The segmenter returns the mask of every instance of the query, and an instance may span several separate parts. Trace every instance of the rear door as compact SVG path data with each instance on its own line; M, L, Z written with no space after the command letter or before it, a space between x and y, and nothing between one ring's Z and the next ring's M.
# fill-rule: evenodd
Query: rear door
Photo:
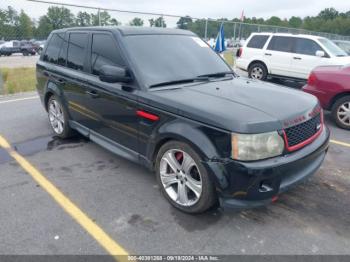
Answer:
M89 94L90 90L88 87L88 81L87 79L89 70L88 65L88 49L90 41L90 33L82 31L71 31L68 36L66 61L63 57L61 63L66 65L66 68L62 72L62 81L64 85L64 95L67 101L69 112L72 119L79 124L80 131L87 135L88 129L96 129L101 123L100 119L95 111L94 101L92 96Z
M294 41L294 37L280 36L273 36L270 40L264 53L264 60L267 65L270 74L290 77L294 75L291 74L292 52L291 54Z
M48 40L47 46L43 51L39 60L36 66L37 70L36 69L38 91L43 101L44 96L47 88L49 86L55 85L59 91L63 89L63 84L58 81L58 72L59 68L57 68L61 47L63 44L65 36L65 33L53 33Z
M316 51L324 51L326 55L326 53L320 45L313 40L304 38L295 38L295 44L293 52L292 67L291 69L294 76L298 78L307 79L312 69L320 65L327 63L327 57L320 57L316 56Z

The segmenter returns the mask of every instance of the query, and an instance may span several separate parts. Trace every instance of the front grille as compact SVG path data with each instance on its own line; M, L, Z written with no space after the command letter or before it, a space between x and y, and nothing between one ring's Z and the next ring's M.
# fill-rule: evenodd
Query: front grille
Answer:
M318 115L311 119L303 123L285 129L285 132L287 140L289 147L291 147L299 144L310 138L318 132L317 125L318 127L321 123L321 114L318 114Z

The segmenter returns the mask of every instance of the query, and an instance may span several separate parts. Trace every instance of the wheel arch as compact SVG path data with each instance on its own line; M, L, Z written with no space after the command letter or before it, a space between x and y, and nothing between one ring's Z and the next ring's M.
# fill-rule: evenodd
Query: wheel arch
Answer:
M51 96L55 95L61 97L61 92L60 90L55 83L51 82L48 82L45 92L44 99L44 104L46 111L48 110L47 105L49 100Z
M327 109L330 110L332 110L334 105L335 104L337 100L341 99L341 98L346 96L350 96L350 91L345 91L343 92L338 94L333 97L330 102Z
M155 171L155 166L158 153L161 147L166 143L170 141L176 141L183 142L189 145L200 157L204 166L208 172L209 175L216 187L217 188L223 188L228 185L227 178L225 173L220 169L218 172L214 172L217 163L221 163L218 158L220 155L218 151L206 134L197 128L196 129L196 125L191 125L191 123L183 123L180 122L176 123L172 123L168 125L159 132L156 136L157 138L149 149L148 152L148 158L150 161L150 166L151 170Z
M268 68L266 64L266 63L261 60L255 59L249 63L248 67L248 71L249 71L252 65L256 63L260 63L261 64L266 68L268 74L269 72Z
M170 141L177 141L186 143L193 148L204 161L211 159L218 156L217 150L206 134L197 128L195 128L199 125L184 122L179 120L175 120L160 127L152 136L153 143L151 143L147 151L148 159L152 162L152 166L154 165L156 158L160 148L166 143Z

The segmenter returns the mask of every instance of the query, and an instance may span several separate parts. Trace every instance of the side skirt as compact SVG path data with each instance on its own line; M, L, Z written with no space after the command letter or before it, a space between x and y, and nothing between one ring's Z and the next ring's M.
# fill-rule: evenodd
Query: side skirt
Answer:
M147 167L149 167L148 161L145 157L134 151L129 149L110 139L80 124L75 121L69 120L69 124L72 129L74 129L94 142L99 145L113 153L124 158L129 160L143 165Z

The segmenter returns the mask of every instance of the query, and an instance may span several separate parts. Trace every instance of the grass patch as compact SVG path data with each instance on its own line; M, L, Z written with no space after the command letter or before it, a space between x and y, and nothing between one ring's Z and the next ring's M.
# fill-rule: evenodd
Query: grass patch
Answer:
M0 72L2 76L2 88L0 85L0 90L1 94L12 94L22 92L32 91L36 89L36 83L35 68L2 68L1 67Z
M233 52L231 51L225 51L223 54L224 58L228 64L232 67L233 67L234 63L234 59Z

